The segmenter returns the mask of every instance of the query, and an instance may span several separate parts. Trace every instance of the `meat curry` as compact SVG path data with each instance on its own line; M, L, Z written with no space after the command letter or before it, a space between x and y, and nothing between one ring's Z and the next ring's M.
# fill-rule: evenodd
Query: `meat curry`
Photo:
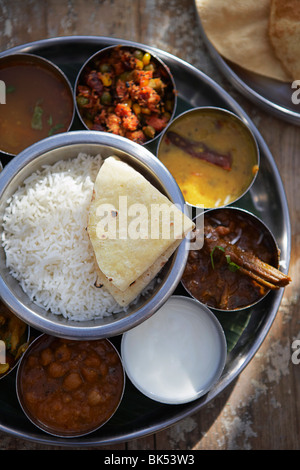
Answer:
M283 287L290 282L290 279L278 270L279 254L278 249L270 233L260 221L246 212L227 208L209 211L205 214L204 231L204 245L202 249L190 251L185 271L182 280L184 286L194 297L211 307L223 310L234 310L252 305L266 295L269 290Z

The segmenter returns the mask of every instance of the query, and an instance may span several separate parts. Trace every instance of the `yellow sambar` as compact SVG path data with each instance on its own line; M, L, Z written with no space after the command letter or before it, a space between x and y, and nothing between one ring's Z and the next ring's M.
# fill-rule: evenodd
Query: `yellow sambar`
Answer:
M208 108L195 108L180 115L167 127L160 141L158 149L158 157L169 170L177 182L187 203L196 206L202 205L206 208L214 208L227 205L239 199L249 188L253 183L259 167L259 153L256 141L251 131L236 115L220 108Z

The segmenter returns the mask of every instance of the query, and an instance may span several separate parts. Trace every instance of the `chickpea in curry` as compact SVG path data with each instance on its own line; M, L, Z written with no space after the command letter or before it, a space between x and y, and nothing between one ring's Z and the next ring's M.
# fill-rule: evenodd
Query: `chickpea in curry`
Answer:
M56 338L45 335L42 341L37 340L36 344L21 364L19 392L23 406L34 422L41 423L43 428L49 432L55 432L62 435L71 434L77 435L96 429L107 421L117 409L123 393L124 379L124 373L120 358L112 344L107 340L77 341Z

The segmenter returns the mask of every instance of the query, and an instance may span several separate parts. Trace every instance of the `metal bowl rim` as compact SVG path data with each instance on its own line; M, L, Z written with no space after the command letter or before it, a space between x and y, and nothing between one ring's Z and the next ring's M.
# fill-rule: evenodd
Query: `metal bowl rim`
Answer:
M153 58L155 60L161 64L161 65L167 72L174 91L174 104L171 116L169 122L172 122L176 112L177 104L177 91L175 80L173 75L169 67L165 64L163 60L161 59L146 46L142 47L142 45L126 44L123 40L120 44L112 45L100 49L91 55L83 64L78 72L76 76L73 92L73 96L74 106L77 114L82 124L86 130L90 130L85 123L83 119L79 110L76 97L77 97L77 89L78 83L81 77L82 73L89 63L93 61L97 56L110 51L118 47L127 48L136 48L141 50L145 52L149 52ZM159 139L164 130L164 129L153 138L148 140L141 145L147 145Z
M208 213L223 210L230 210L235 212L242 213L248 217L253 219L261 225L265 229L266 233L270 236L275 248L276 248L278 255L280 251L275 237L270 229L264 221L255 214L251 212L246 209L233 206L228 206L224 207L221 207L209 209L197 215L193 220L194 220L198 217L204 216ZM271 291L269 290L261 297L254 302L245 306L232 309L223 309L211 306L207 304L202 302L193 295L186 286L181 278L181 284L184 288L187 293L194 299L199 301L203 305L216 312L229 313L240 312L254 307L264 299Z
M166 301L166 305L170 302L178 300L192 304L196 307L197 313L201 314L201 311L208 317L210 322L214 325L218 337L218 341L220 345L220 354L219 363L213 376L208 384L200 390L191 398L191 397L187 400L160 400L158 395L153 395L150 390L147 392L132 376L125 357L124 348L124 344L130 331L125 332L122 336L121 343L121 355L125 371L128 377L135 387L143 394L148 397L161 403L177 405L192 402L202 397L214 386L221 376L225 366L227 358L227 343L225 334L221 324L210 308L193 297L189 297L181 295L173 295Z
M24 413L29 421L33 424L39 429L49 435L60 438L68 438L66 439L79 438L88 435L98 430L107 424L114 415L118 409L122 401L124 395L126 383L126 377L125 370L122 358L119 352L113 343L107 338L103 338L100 340L108 342L113 349L117 355L122 368L122 372L123 380L122 389L118 403L114 409L111 415L103 422L99 425L95 426L91 429L87 431L75 433L64 433L60 434L60 433L50 429L47 430L47 426L42 423L40 425L37 418L36 420L28 411L21 396L20 385L21 379L21 375L23 364L27 358L33 348L40 342L42 343L50 335L43 333L38 336L31 342L29 346L20 359L17 369L16 376L15 385L15 389L18 401L21 408Z
M215 106L198 106L184 111L169 122L165 129L164 128L159 138L156 154L159 159L159 151L163 140L165 135L175 122L187 115L192 114L203 111L216 111L222 114L229 116L241 125L247 132L251 138L255 150L256 158L256 163L254 163L258 166L258 170L253 174L251 181L245 190L232 201L230 203L226 204L216 207L205 207L205 210L215 209L225 207L238 202L252 187L256 179L259 172L260 160L260 153L258 143L253 131L249 125L239 116L235 113L231 111L221 107ZM197 206L186 201L187 206L192 207L201 207L201 205Z
M72 115L67 129L65 132L69 131L71 129L74 119L76 110L75 105L72 85L71 85L70 81L66 75L60 67L48 59L44 58L44 57L33 54L26 52L14 52L9 54L0 55L0 60L5 59L17 57L28 58L42 65L47 65L55 71L61 78L64 84L68 89L72 98ZM0 152L10 157L15 157L19 154L13 154L9 152L4 151L0 149ZM38 141L34 143L40 143ZM23 148L22 152L25 150Z
M79 337L82 339L108 337L120 334L127 329L136 325L152 314L159 308L174 291L180 280L188 255L188 240L186 237L182 242L174 254L172 266L167 278L155 295L131 315L127 315L107 325L92 325L92 319L89 326L80 325L73 320L67 325L49 321L47 318L34 313L16 299L13 293L8 287L4 279L0 275L0 295L3 301L14 313L33 327L46 333L69 338ZM180 190L176 182L159 160L146 148L125 138L103 132L82 130L63 133L47 138L34 144L12 159L4 168L0 176L0 202L5 191L18 173L33 161L49 151L64 147L75 145L93 144L115 148L128 154L135 159L146 165L150 170L154 170L157 177L173 201L178 204L184 211L184 201Z

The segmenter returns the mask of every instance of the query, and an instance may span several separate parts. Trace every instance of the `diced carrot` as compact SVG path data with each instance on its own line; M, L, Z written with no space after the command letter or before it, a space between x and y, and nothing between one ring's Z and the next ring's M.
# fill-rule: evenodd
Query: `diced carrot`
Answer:
M128 116L131 114L131 110L128 104L122 103L118 103L115 108L115 113L119 116L121 117Z
M165 128L168 121L167 118L163 117L161 117L161 118L154 115L151 115L147 120L147 124L151 126L158 132Z

